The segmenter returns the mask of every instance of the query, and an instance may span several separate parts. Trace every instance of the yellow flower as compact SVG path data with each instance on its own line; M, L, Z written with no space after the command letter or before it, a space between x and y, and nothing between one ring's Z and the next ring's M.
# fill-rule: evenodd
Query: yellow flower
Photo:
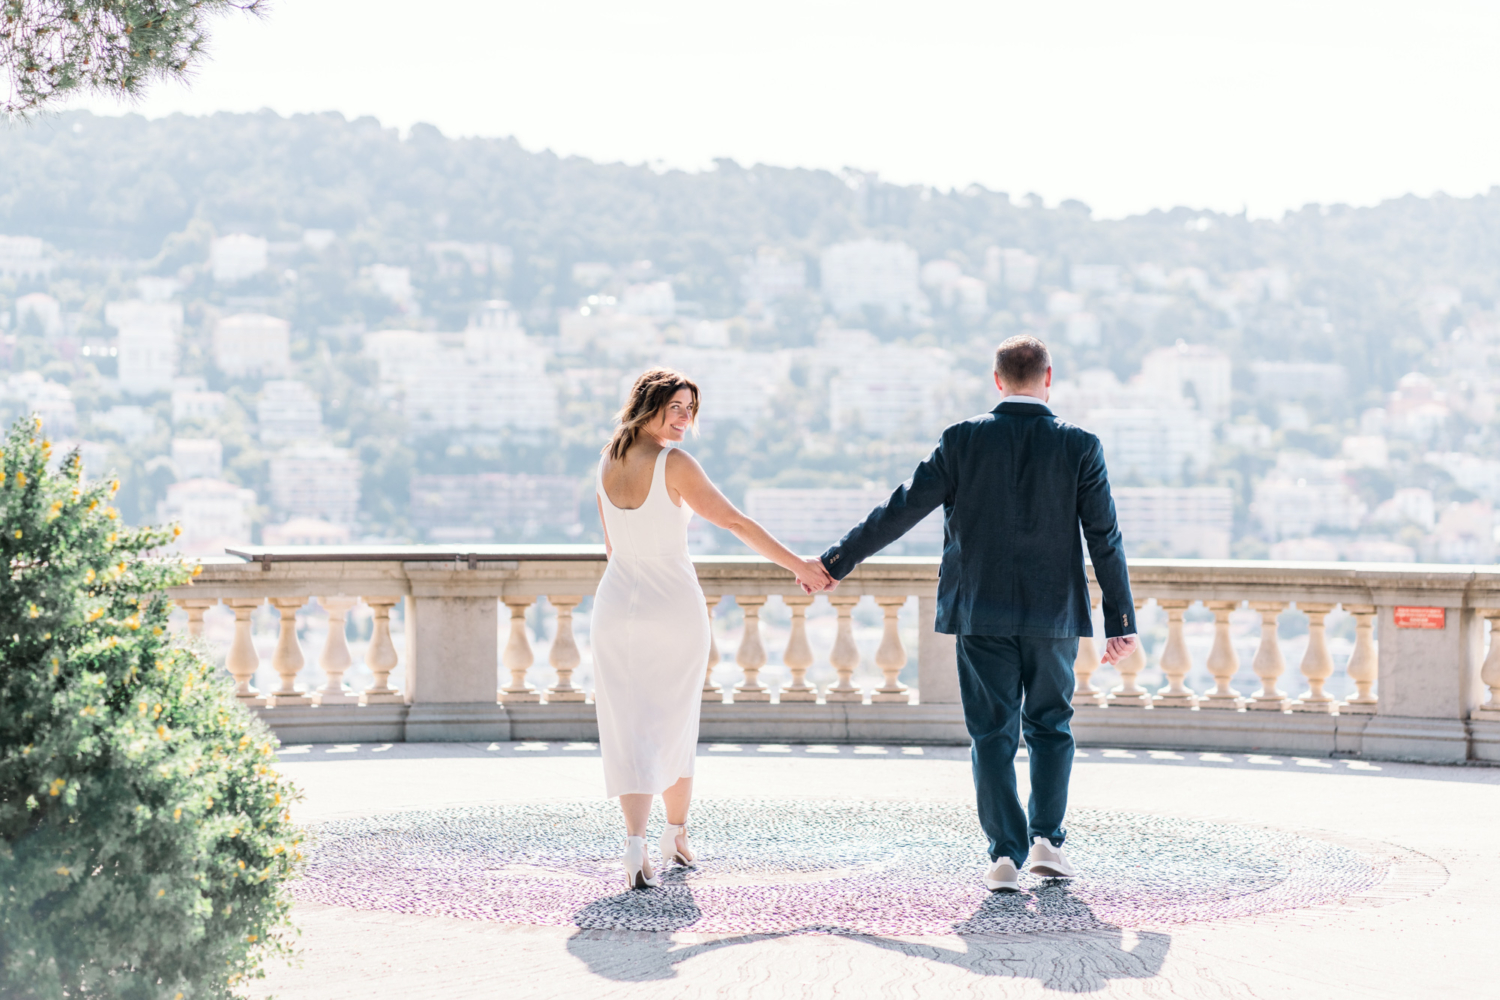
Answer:
M124 620L123 624L128 628L134 631L140 628L140 623L138 615L133 615Z
M182 534L182 530L180 525L173 524L173 535L174 539L178 537Z
M97 620L103 616L104 612L103 608L96 608L91 610L86 617L86 622L92 622Z
M67 784L66 779L59 778L52 781L50 786L49 793L51 797L59 797Z
M24 488L27 484L28 481L24 471L18 471L15 478L17 487Z
M162 898L165 894L165 889L160 889L157 894L157 898Z
M164 741L171 739L165 727L166 726L162 725L157 727L157 734L160 739Z
M88 508L88 512L93 512L98 506L98 501L96 500L91 502Z
M55 871L56 874L65 877L70 875L71 873L69 868L65 866L60 866Z
M41 611L39 607L34 603L30 603L28 611L29 617L33 619L40 617Z
M118 491L120 484L118 478L111 481L109 488L111 495Z
M245 870L246 866L244 860L237 860L237 866L239 870Z
M45 519L49 522L56 520L60 515L62 505L62 501L57 501L50 506Z
M199 576L203 572L203 568L202 564L198 564L193 568L191 576L195 577Z
M95 580L97 575L94 569L90 568L86 571L85 582L88 584L92 584Z
M118 534L117 532L111 532L107 537L107 542L112 545L117 540Z
M252 934L247 936L247 943L255 943L258 939L258 935Z
M182 814L182 809L179 807L174 810L173 817L174 821L180 821Z
M20 539L23 537L23 533L21 529L15 529L13 533L15 539Z

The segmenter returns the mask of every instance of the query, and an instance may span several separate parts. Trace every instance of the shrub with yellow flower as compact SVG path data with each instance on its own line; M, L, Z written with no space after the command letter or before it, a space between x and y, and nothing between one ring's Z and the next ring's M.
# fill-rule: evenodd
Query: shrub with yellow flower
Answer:
M299 836L285 805L297 792L276 771L274 736L238 704L227 678L168 627L171 605L163 592L192 578L187 564L158 554L174 537L170 529L126 528L108 502L118 484L83 483L75 452L51 472L44 443L31 420L13 426L1 455L1 547L11 572L0 577L0 634L9 637L0 690L0 997L234 997L259 973L267 957L289 951L287 882L297 867Z

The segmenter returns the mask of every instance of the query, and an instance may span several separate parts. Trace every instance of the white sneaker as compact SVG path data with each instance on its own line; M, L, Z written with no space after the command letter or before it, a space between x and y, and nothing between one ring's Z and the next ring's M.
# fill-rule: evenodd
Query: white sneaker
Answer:
M1070 878L1075 876L1075 870L1067 858L1062 847L1053 845L1047 838L1038 836L1034 838L1028 861L1028 869L1031 874L1049 878Z
M992 891L1020 891L1019 872L1014 862L1009 857L1001 857L990 867L984 878L985 885Z

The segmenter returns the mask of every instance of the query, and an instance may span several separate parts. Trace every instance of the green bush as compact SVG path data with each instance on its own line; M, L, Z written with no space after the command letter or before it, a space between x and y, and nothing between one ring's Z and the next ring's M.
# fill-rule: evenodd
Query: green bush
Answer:
M288 880L301 856L288 809L295 791L275 770L275 737L236 702L227 678L167 628L171 604L162 591L191 577L183 561L152 554L172 539L175 529L126 529L109 503L118 483L84 484L76 452L49 472L50 444L41 438L41 420L33 418L11 428L0 462L0 548L10 568L0 590L0 997L227 998L248 979L259 977L266 956L290 951Z

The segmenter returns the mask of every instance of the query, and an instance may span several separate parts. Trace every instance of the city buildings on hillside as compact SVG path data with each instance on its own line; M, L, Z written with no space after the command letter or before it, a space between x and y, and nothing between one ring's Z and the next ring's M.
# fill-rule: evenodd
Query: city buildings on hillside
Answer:
M127 404L110 406L107 410L93 412L90 422L96 430L104 430L116 434L128 445L132 445L153 435L156 430L156 419L154 413L141 406Z
M0 277L26 279L47 278L54 264L48 259L44 242L40 238L23 236L0 236Z
M1100 438L1111 477L1121 480L1176 482L1185 476L1202 473L1211 466L1213 454L1213 434L1210 422L1192 409L1176 408L1091 409L1080 424Z
M210 245L209 266L215 282L219 284L233 284L259 274L267 269L269 258L269 245L266 239L239 233L213 239Z
M626 287L619 301L619 311L624 314L647 317L651 319L663 321L672 319L676 314L676 302L674 289L670 281L655 281L632 284Z
M857 431L876 436L932 436L961 415L976 386L974 379L962 377L953 368L950 354L941 349L880 345L841 360L837 374L829 380L829 424L834 433L845 434Z
M247 545L252 541L252 527L256 497L253 490L215 479L192 479L168 485L164 500L157 507L157 523L177 522L183 531L172 547L187 556L222 555L226 547Z
M47 379L40 372L26 371L7 376L0 391L0 408L7 426L16 419L33 413L42 418L44 428L49 434L60 435L73 434L77 427L77 414L72 392L68 387Z
M562 313L559 322L559 349L566 354L580 354L595 346L620 360L646 355L660 347L664 341L657 324L648 316L627 314L619 311L614 305L597 303Z
M222 473L222 443L216 439L196 439L175 437L171 445L171 461L176 478L180 481L192 479L219 479Z
M1252 512L1267 537L1272 541L1309 536L1321 529L1349 532L1359 529L1368 508L1346 481L1344 462L1337 460L1323 460L1296 453L1284 452L1279 455L1276 467L1254 486Z
M286 523L265 525L262 530L262 543L267 546L344 545L352 541L353 535L350 525L335 523L317 518L303 517L292 517Z
M803 290L806 285L806 264L801 258L789 252L769 247L760 247L755 258L741 277L742 290L746 301L768 303Z
M1342 365L1329 363L1261 361L1251 363L1256 395L1265 399L1299 399L1307 397L1331 397L1343 395L1347 390L1347 371Z
M1003 284L1011 292L1026 292L1034 288L1040 271L1040 261L1038 257L1018 248L989 247L986 253L985 276L992 284Z
M320 437L323 430L321 404L317 393L305 383L291 380L271 380L263 384L261 396L256 405L259 438L263 444L275 445L298 441L309 441Z
M861 521L877 506L889 499L891 490L871 486L864 488L752 488L745 491L746 513L779 539L798 551L819 551L837 542L848 530ZM913 527L897 545L905 554L936 554L941 551L943 536L943 511L939 507ZM886 554L896 554L893 547Z
M247 313L223 317L215 324L212 338L214 363L223 373L232 378L256 376L274 378L284 377L290 371L290 330L288 321L267 315Z
M107 304L105 311L106 322L118 330L118 379L122 390L133 395L146 395L171 389L177 371L178 357L178 339L183 323L183 308L180 303L135 299Z
M919 259L916 251L904 243L864 239L829 246L821 255L821 286L824 299L836 315L857 314L865 306L878 307L894 317L926 313L927 302L919 287Z
M270 499L273 507L287 516L320 518L336 523L353 523L359 507L362 469L359 459L347 449L317 444L295 444L274 453L269 462Z
M567 476L489 473L412 476L410 484L410 516L412 527L425 539L435 542L459 542L561 540L576 537L580 532L580 480Z
M412 331L382 331L365 335L364 352L377 361L381 383L397 395L410 428L416 432L517 430L543 433L556 427L558 408L557 389L547 371L548 351L524 332L514 312L504 302L491 303L460 337Z
M1112 491L1119 524L1127 552L1133 556L1153 556L1181 558L1227 559L1230 555L1233 530L1234 504L1232 490L1220 487L1114 487Z
M228 399L224 393L206 391L203 379L194 377L174 379L171 396L172 418L174 425L189 421L211 421L221 417Z
M1142 361L1140 381L1147 391L1193 400L1199 413L1215 425L1226 421L1230 415L1232 397L1230 357L1218 349L1202 345L1189 345L1180 339L1174 346L1151 351Z

